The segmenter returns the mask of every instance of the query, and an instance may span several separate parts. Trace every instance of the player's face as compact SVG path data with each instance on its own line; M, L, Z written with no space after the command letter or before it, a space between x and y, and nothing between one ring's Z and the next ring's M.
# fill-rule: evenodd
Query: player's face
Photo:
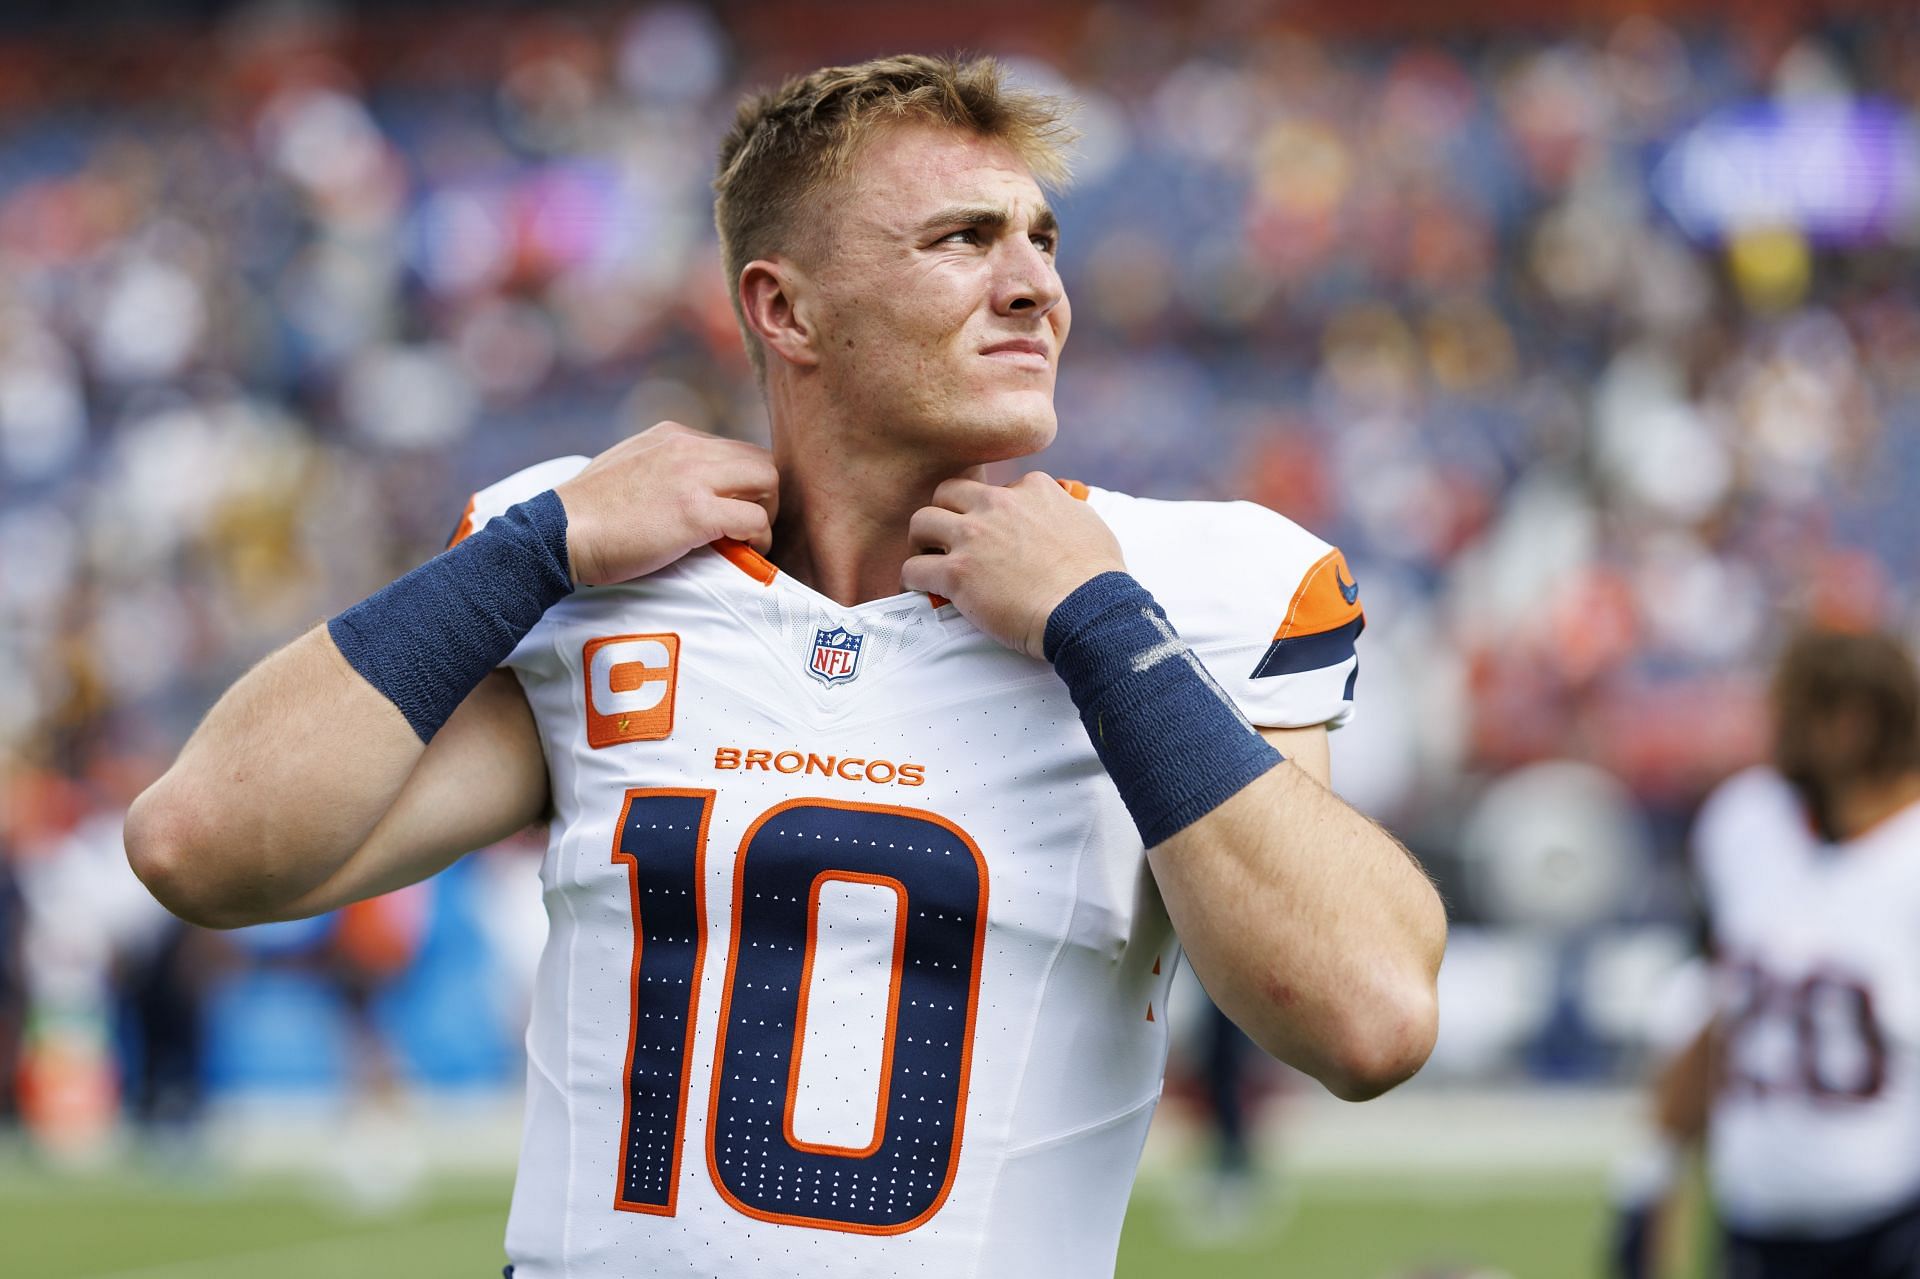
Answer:
M1047 446L1056 429L1053 395L1058 357L1069 330L1069 307L1055 265L1057 230L1038 184L1015 151L1003 143L932 125L908 124L888 129L863 149L847 185L830 198L825 249L817 271L819 352L827 389L846 420L885 434L887 439L965 465L1023 456Z

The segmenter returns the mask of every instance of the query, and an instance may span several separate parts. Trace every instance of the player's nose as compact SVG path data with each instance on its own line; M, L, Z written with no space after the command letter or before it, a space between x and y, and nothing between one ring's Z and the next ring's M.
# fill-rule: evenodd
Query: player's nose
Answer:
M1051 255L1027 238L1010 236L1000 247L994 282L994 307L999 314L1031 319L1047 315L1064 300L1065 292Z

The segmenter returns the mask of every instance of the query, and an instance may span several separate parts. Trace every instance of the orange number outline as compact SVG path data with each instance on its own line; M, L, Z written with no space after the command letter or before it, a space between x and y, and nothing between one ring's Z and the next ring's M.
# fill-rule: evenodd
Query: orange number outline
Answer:
M888 1098L896 1036L899 1001L903 979L909 897L904 883L891 876L827 869L818 873L810 885L807 929L787 1088L783 1109L783 1136L793 1148L810 1153L858 1158L870 1157L884 1145ZM863 883L892 889L897 900L883 1049L871 1142L863 1147L802 1141L794 1133L793 1120L797 1098L811 978L818 940L818 916L822 889L827 882Z
M728 962L713 1058L714 1083L710 1091L705 1145L710 1179L723 1200L743 1214L764 1221L878 1236L903 1234L923 1224L941 1209L952 1188L962 1148L984 952L988 905L988 866L976 843L964 830L940 815L916 808L820 798L800 798L785 801L760 814L741 839L735 861ZM941 1188L926 1209L909 1220L889 1225L876 1225L764 1211L746 1204L731 1192L720 1173L716 1146L720 1075L724 1065L733 987L740 949L740 904L744 891L746 851L765 823L788 810L801 807L824 808L907 816L940 826L957 837L975 860L978 886L968 993L957 1084L953 1139ZM889 1018L887 1065L891 1069L893 1025ZM882 1079L882 1109L891 1080ZM790 1064L797 1075L797 1059Z
M676 1213L694 1040L698 1019L698 999L706 954L705 856L716 791L709 789L665 788L628 788L613 833L612 861L627 865L633 940L628 999L629 1030L625 1062L621 1076L621 1138L614 1201L615 1210L671 1217ZM626 1200L630 1138L633 1057L638 1026L634 1011L639 993L644 940L641 919L639 858L621 848L628 816L634 800L653 797L694 798L703 800L695 840L693 879L695 886L695 957L689 981L688 1004L672 1150L669 1161L667 1202L662 1206Z

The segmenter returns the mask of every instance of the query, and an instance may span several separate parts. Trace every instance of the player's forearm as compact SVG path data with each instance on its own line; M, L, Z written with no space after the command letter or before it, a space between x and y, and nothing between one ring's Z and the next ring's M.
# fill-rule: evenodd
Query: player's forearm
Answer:
M1653 1093L1654 1120L1658 1131L1676 1143L1690 1144L1702 1141L1707 1131L1717 1073L1719 1038L1716 1024L1710 1021L1684 1049L1667 1062L1655 1075Z
M1373 1096L1405 1079L1425 1061L1435 1036L1434 987L1446 925L1430 883L1393 840L1281 754L1254 729L1176 633L1152 596L1131 577L1116 570L1089 579L1049 613L1043 651L1067 685L1097 753L1138 826L1175 925L1202 979L1229 1014L1272 1053L1310 1072L1344 1098Z
M1285 763L1262 775L1217 808L1150 851L1155 877L1196 973L1222 1008L1267 1051L1312 1075L1342 1097L1356 1101L1383 1092L1415 1073L1431 1051L1437 1027L1436 980L1446 932L1444 909L1427 878L1391 837L1300 769Z
M1681 1051L1656 1069L1652 1089L1650 1122L1615 1159L1611 1176L1614 1217L1610 1275L1615 1279L1649 1279L1666 1272L1662 1261L1669 1253L1668 1226L1680 1202L1689 1156L1705 1135L1710 1107L1717 1037L1710 1023Z
M336 873L390 808L425 746L399 711L344 661L324 627L317 627L257 665L221 698L189 740L172 768L135 800L127 818L126 845L133 868L157 899L179 916L206 926L227 927L271 918Z

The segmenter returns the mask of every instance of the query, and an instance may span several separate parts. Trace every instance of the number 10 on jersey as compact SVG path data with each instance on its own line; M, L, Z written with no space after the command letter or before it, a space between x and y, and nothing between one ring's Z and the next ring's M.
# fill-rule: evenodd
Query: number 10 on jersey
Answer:
M904 1233L936 1213L950 1188L960 1148L987 910L987 867L973 840L943 817L910 808L797 798L761 813L741 842L734 867L730 937L707 1117L707 1163L714 1185L734 1209L763 1220L873 1234ZM625 1105L615 1208L664 1215L674 1214L705 945L704 875L713 790L635 789L627 791L611 855L627 868L634 933L629 1042L623 1080ZM860 1147L802 1140L794 1121L824 889L838 882L891 890L895 906L891 968L859 979L885 991L885 1032L870 1141Z

